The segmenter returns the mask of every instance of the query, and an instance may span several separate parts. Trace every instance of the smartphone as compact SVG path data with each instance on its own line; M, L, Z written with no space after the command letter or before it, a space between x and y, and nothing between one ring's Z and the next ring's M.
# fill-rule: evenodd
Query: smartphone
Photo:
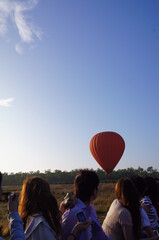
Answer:
M64 196L64 200L69 200L67 199L71 200L71 193L67 193L65 197Z
M67 193L65 197L64 198L63 202L65 205L65 206L69 205L69 200L70 202L72 198L70 193Z
M85 222L86 220L86 218L83 212L80 212L76 214L77 218L79 222Z

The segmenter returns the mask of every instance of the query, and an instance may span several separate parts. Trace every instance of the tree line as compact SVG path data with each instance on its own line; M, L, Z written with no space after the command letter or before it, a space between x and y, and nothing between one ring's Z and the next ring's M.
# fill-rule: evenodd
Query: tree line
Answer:
M56 170L52 172L49 168L48 170L47 170L43 173L38 170L38 171L23 172L13 173L3 173L3 185L6 186L21 186L25 178L30 177L36 176L41 177L48 181L50 185L51 184L72 184L74 180L75 177L80 169L70 170L72 171L66 171ZM125 177L131 177L135 175L138 175L142 177L149 176L158 177L159 179L159 172L151 166L144 170L143 168L139 167L137 169L131 168L114 170L111 174L104 173L106 172L98 168L96 171L99 177L101 183L102 182L115 182L119 179Z

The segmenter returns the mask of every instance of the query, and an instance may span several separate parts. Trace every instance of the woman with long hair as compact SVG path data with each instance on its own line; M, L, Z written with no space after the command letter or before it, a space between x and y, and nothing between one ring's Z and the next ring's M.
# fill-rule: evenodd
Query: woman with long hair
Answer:
M25 180L23 184L22 189L20 196L19 211L20 217L22 218L24 225L26 239L40 239L44 240L53 239L53 240L57 239L60 234L61 230L61 218L56 199L51 192L50 186L49 186L48 182L41 178L37 177L32 177Z
M142 223L141 221L142 229L142 233L145 233L147 237L151 238L152 237L156 236L156 235L151 226L151 224L148 216L146 212L140 203L141 207L141 217ZM144 178L140 176L134 175L131 179L135 185L138 191L140 196L140 200L142 200L144 197L146 187ZM155 198L156 200L156 195ZM152 187L153 189L153 186Z
M131 180L126 178L124 178L120 180L119 179L115 186L115 196L116 198L111 205L106 217L104 221L102 226L105 233L108 236L114 240L135 240L140 239L141 229L141 223L140 208L139 195L137 190Z

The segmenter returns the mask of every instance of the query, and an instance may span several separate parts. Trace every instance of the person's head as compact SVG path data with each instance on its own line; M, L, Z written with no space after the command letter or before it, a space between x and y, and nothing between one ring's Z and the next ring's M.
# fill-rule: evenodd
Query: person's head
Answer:
M60 219L60 215L56 198L52 195L50 187L48 183L48 182L41 178L37 177L31 177L33 178L29 178L25 179L23 184L22 189L20 196L19 211L19 213L24 223L24 227L25 227L28 216L38 213L42 214L45 218L46 220L56 233L59 235L61 228Z
M98 189L99 182L99 178L96 172L92 170L88 170L86 169L84 170L80 170L76 177L75 176L74 185L74 196L78 198L84 202L86 202L93 201L96 197Z
M134 202L139 202L139 195L138 191L135 186L133 182L129 179L127 178L123 178L119 180L118 180L115 186L115 195L117 199L121 199L124 206L126 206L130 204L131 202L136 201Z
M1 199L2 191L2 173L0 171L0 197Z
M138 239L140 235L141 224L140 207L139 195L138 191L133 183L130 179L126 178L121 178L123 179L118 180L115 186L115 194L116 198L121 200L124 207L128 209L130 211L132 218L133 222L133 226L134 232L137 238Z
M145 195L148 195L150 198L153 204L157 201L158 201L158 195L159 193L157 183L155 179L152 177L148 176L144 178L145 182L145 187L146 185L145 191Z
M145 182L143 177L137 176L133 176L131 179L137 189L139 193L141 199L144 195L145 191Z

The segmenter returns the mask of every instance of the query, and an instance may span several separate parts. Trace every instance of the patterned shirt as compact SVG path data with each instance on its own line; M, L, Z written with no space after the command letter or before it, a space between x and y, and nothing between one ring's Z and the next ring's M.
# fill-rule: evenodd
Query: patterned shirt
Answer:
M151 226L153 230L157 230L159 229L159 225L158 221L159 219L155 208L152 203L151 198L150 200L149 196L143 196L145 197L141 200L141 204L147 206L149 210L148 209L147 214L149 218Z

